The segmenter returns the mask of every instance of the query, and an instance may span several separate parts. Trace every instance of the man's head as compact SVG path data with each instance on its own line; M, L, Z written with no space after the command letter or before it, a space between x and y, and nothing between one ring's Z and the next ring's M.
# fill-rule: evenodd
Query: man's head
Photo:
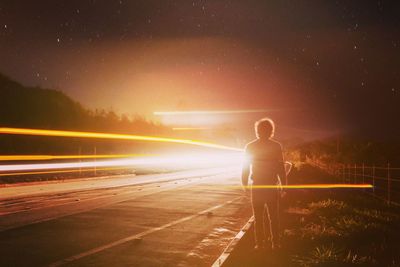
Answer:
M262 139L269 139L273 137L275 129L275 127L274 123L271 119L267 118L265 118L258 120L255 124L255 130L257 138Z

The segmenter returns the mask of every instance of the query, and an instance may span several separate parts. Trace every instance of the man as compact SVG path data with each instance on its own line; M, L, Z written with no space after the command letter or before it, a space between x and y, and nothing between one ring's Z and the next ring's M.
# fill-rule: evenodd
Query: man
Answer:
M281 179L287 184L287 179L284 164L281 145L272 139L274 135L275 125L271 119L265 118L255 122L255 131L257 139L247 144L245 149L246 157L242 172L242 183L245 188L248 188L249 176L252 181L251 194L252 204L255 221L255 240L256 242L255 249L266 247L267 237L267 229L271 238L271 248L275 249L280 247L279 232L279 212L278 207ZM278 187L272 189L256 188L263 185L273 185ZM264 218L268 217L269 227Z

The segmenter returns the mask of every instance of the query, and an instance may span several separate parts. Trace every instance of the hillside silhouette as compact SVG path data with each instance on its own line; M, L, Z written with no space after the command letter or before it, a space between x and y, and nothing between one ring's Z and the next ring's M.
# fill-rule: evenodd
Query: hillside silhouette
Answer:
M156 135L166 135L170 134L168 128L158 124L154 123L138 116L131 118L126 115L118 115L114 111L101 109L91 110L84 107L79 103L66 95L62 92L56 90L25 86L0 73L0 127L36 128L43 129L55 129L85 131L99 131L115 133L117 132L124 133ZM69 140L58 138L26 136L0 135L0 152L5 153L76 153L78 149L86 150L92 150L95 145L105 153L113 151L119 151L126 146L125 142L120 142L120 145L110 144L102 141L73 139Z
M24 86L0 73L0 126L31 128L59 129L78 130L97 130L120 131L133 131L141 133L153 133L165 130L161 125L157 125L138 116L132 119L125 115L118 115L112 111L107 111L102 109L93 111L85 108L80 104L61 92L56 90Z

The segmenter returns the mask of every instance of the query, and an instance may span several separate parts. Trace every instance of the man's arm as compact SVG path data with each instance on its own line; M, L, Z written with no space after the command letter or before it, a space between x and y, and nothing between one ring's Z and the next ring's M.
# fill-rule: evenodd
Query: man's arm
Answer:
M246 187L248 186L248 182L250 171L250 164L248 162L244 162L243 164L242 171L242 184L245 188Z
M280 144L279 147L279 161L278 174L281 181L285 183L286 186L288 183L285 167L285 162L283 156L282 148Z
M250 172L250 164L251 164L247 146L246 145L245 151L242 168L242 185L246 188L248 185L249 176Z

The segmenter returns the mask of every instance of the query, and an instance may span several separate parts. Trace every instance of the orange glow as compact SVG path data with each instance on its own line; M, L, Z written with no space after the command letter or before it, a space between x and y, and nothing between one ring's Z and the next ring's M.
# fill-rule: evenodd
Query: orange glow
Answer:
M175 127L173 128L172 129L172 130L177 131L190 131L203 130L207 130L211 128L205 127Z
M241 110L204 110L184 111L157 111L153 112L153 114L158 116L171 115L194 115L215 114L232 114L253 113L263 113L272 111L273 110L263 109L245 109Z
M91 159L112 158L122 158L137 157L148 156L150 155L140 154L114 154L116 155L111 154L109 155L0 155L0 161L21 161L42 160L60 160L67 159Z
M373 188L373 185L369 184L299 184L297 185L259 185L239 186L235 186L235 188L262 189L323 189L344 188Z
M242 151L242 149L216 144L195 140L180 139L148 136L121 134L104 133L71 131L55 130L34 129L16 128L0 128L0 134L30 135L39 136L69 137L91 138L123 140L142 141L164 142L173 143L186 144L218 149L238 151Z

